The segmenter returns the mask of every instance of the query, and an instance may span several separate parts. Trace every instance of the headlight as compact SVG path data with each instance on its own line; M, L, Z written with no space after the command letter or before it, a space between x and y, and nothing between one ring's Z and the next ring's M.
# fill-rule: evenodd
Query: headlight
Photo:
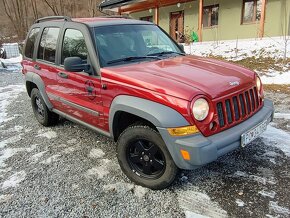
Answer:
M209 111L209 105L207 101L207 100L204 99L204 98L200 98L196 100L193 105L192 111L195 119L199 121L201 121L205 119L208 115Z
M260 76L256 76L256 85L259 92L261 91L261 81L259 77Z

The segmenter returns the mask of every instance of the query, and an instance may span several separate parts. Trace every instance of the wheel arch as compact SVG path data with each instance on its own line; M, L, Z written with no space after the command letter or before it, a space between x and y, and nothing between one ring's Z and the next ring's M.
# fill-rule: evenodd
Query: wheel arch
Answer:
M50 101L49 100L48 96L46 93L45 89L45 85L43 81L40 76L35 73L31 72L27 72L25 75L25 79L27 92L29 96L30 97L32 89L35 88L37 88L39 91L45 103L49 110L51 110L53 107Z
M133 124L132 121L138 121L145 122L149 126L157 130L157 127L178 127L185 126L189 125L188 121L177 111L169 107L153 101L132 96L120 95L115 98L112 103L110 108L109 117L109 126L111 137L116 141L119 135L124 128L123 123L120 124L119 121L126 120L121 116L127 116L127 124ZM125 125L126 128L128 125Z

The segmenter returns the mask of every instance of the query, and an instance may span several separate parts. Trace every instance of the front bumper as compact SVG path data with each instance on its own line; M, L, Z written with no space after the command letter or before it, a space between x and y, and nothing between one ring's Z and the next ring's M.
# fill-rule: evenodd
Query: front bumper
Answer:
M219 157L241 146L241 135L258 124L265 120L272 121L274 112L274 107L272 101L265 99L263 107L254 115L248 119L241 123L231 128L217 134L208 137L204 137L203 135L199 133L194 135L183 137L174 137L170 136L166 128L158 128L161 135L166 144L169 151L175 163L179 168L184 169L195 169L201 166L216 160ZM190 154L191 159L189 161L182 158L180 151L182 149L188 151Z

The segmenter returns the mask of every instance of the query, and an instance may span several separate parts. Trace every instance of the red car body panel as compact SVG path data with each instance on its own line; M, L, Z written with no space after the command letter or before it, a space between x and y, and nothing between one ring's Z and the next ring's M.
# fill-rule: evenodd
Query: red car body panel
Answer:
M218 118L215 103L225 98L230 98L240 92L255 86L255 73L249 70L236 65L206 58L194 56L184 56L180 57L170 58L164 60L138 63L128 65L105 68L101 69L102 83L107 84L108 90L102 91L105 121L107 124L109 113L110 105L114 98L119 95L130 95L150 100L170 107L177 111L192 125L197 125L201 132L206 136L212 135L237 124L241 122L245 119L253 115L257 110L243 119L235 122L222 128L218 128L213 131L209 127L210 122L214 122L218 123ZM193 99L201 96L207 98L211 106L211 110L207 119L201 122L195 121L191 112L191 103ZM240 86L231 86L229 82L238 81ZM262 103L259 107L261 109Z
M255 86L255 74L251 71L236 65L211 59L194 56L181 56L157 61L153 61L103 68L101 70L101 78L72 72L65 72L62 68L51 67L40 63L41 71L37 72L43 79L45 84L47 93L58 96L66 100L98 112L100 115L97 117L92 116L91 114L62 103L50 97L49 98L55 108L62 111L67 112L74 117L99 128L109 133L109 113L111 104L115 97L121 95L130 95L154 101L172 108L177 111L192 125L196 125L206 137L240 123L236 122L213 131L209 129L209 123L213 121L218 122L218 118L215 103L224 98L233 96L242 90ZM207 99L211 106L211 110L207 119L201 122L195 120L191 112L191 103L193 99L203 96ZM23 60L24 71L35 70L33 67L36 63L28 60ZM88 80L94 85L94 91L93 96L89 96L85 85ZM67 73L70 79L63 79L56 74L60 72ZM240 86L231 86L229 83L235 81L239 82ZM106 90L100 88L102 84L106 85ZM246 116L249 117L255 113Z

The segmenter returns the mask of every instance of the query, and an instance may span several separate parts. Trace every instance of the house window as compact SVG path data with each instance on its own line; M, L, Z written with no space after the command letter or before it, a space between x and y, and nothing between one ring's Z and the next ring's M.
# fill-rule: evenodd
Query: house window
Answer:
M141 17L140 20L144 21L153 22L153 16L148 16L144 17Z
M255 22L260 20L261 16L262 1L260 0L243 0L242 20L242 23L250 23Z
M203 27L208 27L217 26L218 24L219 7L219 5L213 5L209 6L203 7Z

